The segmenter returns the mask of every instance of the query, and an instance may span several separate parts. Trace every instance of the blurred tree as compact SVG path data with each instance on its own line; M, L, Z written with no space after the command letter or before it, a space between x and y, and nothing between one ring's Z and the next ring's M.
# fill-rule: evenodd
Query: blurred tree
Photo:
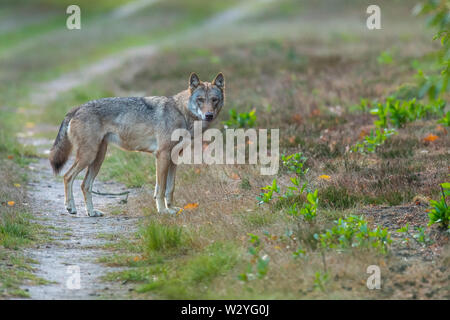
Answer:
M434 37L435 41L438 38L441 42L442 48L438 55L438 61L441 73L433 75L425 75L420 69L417 76L419 80L419 97L428 96L431 100L435 100L441 97L449 89L448 82L450 74L450 0L426 0L417 5L413 11L418 15L428 15L428 25L437 29L437 33Z

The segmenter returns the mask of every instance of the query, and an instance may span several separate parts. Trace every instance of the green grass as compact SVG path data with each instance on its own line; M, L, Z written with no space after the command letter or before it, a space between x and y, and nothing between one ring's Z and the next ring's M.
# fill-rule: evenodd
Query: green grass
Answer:
M35 240L36 227L34 225L30 220L32 218L30 214L25 213L21 212L13 212L15 213L4 212L0 218L0 246L10 249L17 249L29 243L33 240Z
M15 135L23 123L23 119L15 112L2 109L0 113L0 175L2 179L0 186L0 297L26 297L28 293L20 289L20 285L27 281L33 284L39 284L45 282L32 274L32 269L30 265L33 261L24 257L21 250L26 247L43 240L47 235L44 227L37 222L32 220L32 216L24 205L26 194L24 187L27 181L27 173L23 167L31 162L35 153L33 149L24 147L17 142ZM12 201L14 205L7 205Z
M223 243L217 242L205 248L204 251L195 255L175 266L168 264L164 267L159 268L160 272L155 274L155 278L151 279L148 284L145 284L137 288L137 292L152 292L162 298L175 299L197 299L208 298L210 294L217 295L210 291L208 286L212 281L218 277L226 275L237 263L237 249L230 243Z
M32 160L31 157L36 156L35 148L28 146L24 146L17 142L15 134L23 123L20 118L18 114L12 111L0 109L0 157L1 155L0 161L4 159L9 157L16 163L22 166L29 164Z
M154 252L168 252L185 248L189 245L189 236L182 226L181 227L174 225L167 225L155 221L151 221L141 229L139 236L140 235L142 242L143 251L145 254L150 255Z
M29 297L28 292L19 287L25 282L35 285L40 285L48 283L47 281L32 274L33 269L30 266L31 263L35 263L35 261L25 258L19 253L11 251L0 251L0 298L20 297L24 298Z
M106 180L114 180L122 183L129 187L141 187L145 185L153 185L155 181L155 160L154 156L146 153L124 151L112 146L109 150L100 172L99 179Z
M147 292L160 298L171 299L198 299L216 296L208 287L214 280L227 274L235 267L238 262L238 248L232 243L217 242L207 246L203 251L198 251L185 258L176 260L165 260L159 263L138 267L128 269L124 271L110 273L104 279L110 281L114 280L127 281L141 283L137 288L137 292L143 293Z

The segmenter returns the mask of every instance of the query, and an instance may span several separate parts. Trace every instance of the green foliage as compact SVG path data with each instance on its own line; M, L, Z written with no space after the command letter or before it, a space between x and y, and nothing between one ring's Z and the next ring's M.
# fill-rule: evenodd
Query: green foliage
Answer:
M378 116L378 120L374 121L375 126L379 128L386 128L387 126L388 110L388 106L385 104L378 103L376 108L371 109L370 112L373 116L374 115Z
M382 145L390 136L397 134L396 129L388 129L388 123L390 123L397 128L401 128L407 123L420 119L443 114L447 103L441 99L434 100L427 104L418 103L415 98L410 100L402 100L392 97L388 97L385 103L377 103L376 108L371 109L370 114L378 116L374 123L377 128L375 130L371 130L370 135L365 136L363 140L354 145L351 149L351 152L368 153L374 153L378 147ZM367 100L362 100L361 104L367 105ZM445 122L445 118L440 121Z
M393 59L392 54L388 51L384 51L382 52L381 52L377 59L377 62L381 65L386 65L391 64L393 63Z
M311 221L315 218L317 214L317 210L319 199L318 195L318 191L317 189L313 192L308 192L306 197L307 201L303 204L301 208L297 208L297 203L294 203L288 210L288 214L297 217L303 216L306 221Z
M371 109L371 114L378 116L378 119L373 123L379 128L387 128L388 124L388 121L397 128L403 127L406 123L415 121L420 119L438 115L438 116L443 115L446 106L446 102L441 99L434 100L427 104L417 102L415 98L410 100L404 100L396 99L393 97L387 97L385 104L378 103L377 108Z
M438 123L443 124L446 126L450 127L450 111L448 111L439 121L438 119Z
M272 183L272 185L268 185L260 189L267 191L265 193L261 193L260 196L257 197L257 200L259 200L259 204L265 203L269 203L272 200L274 192L279 193L280 189L277 184L277 179L274 179Z
M254 127L257 119L257 117L255 113L257 111L253 110L249 112L237 113L235 109L230 109L229 114L230 115L230 119L224 122L224 126L231 128L249 128Z
M304 177L302 176L306 175L309 170L309 168L305 168L305 163L308 159L301 153L296 153L288 156L284 155L283 154L281 158L283 166L287 168L289 171L297 174L297 176Z
M306 255L306 251L301 248L299 248L294 252L293 253L293 258L300 258L305 256Z
M370 135L365 136L363 141L357 143L352 147L351 152L368 153L374 153L378 147L382 145L387 139L389 137L393 135L397 134L396 129L389 129L385 128L383 129L377 128L375 131L371 129Z
M428 225L438 224L444 227L449 227L450 213L450 209L445 200L450 196L450 183L440 183L441 189L441 196L439 201L431 200L430 203L431 206L428 214L429 218L429 222Z
M363 98L361 98L359 103L357 104L352 105L350 108L351 111L355 111L368 112L370 111L371 102L367 99Z
M325 286L326 284L329 280L330 276L328 272L321 273L319 271L315 273L314 284L314 288L321 291L325 291Z
M425 230L426 230L425 227L417 226L415 228L417 232L413 236L416 241L421 244L426 244L431 241L430 240L428 236L426 235Z
M251 259L250 263L247 268L247 272L240 274L238 277L239 280L247 282L247 281L256 279L256 278L260 279L264 278L267 274L269 269L269 264L270 258L266 255L261 256L261 252L263 248L263 246L259 236L248 232L250 246L248 250L249 254L251 255Z
M440 39L442 47L438 55L438 63L440 72L438 74L426 75L420 69L416 77L417 77L419 85L419 97L421 98L427 95L430 100L435 100L442 96L447 91L450 72L450 4L448 0L426 0L416 6L415 11L417 14L428 15L428 26L438 29L433 40Z
M415 226L416 233L415 233L411 235L409 231L409 223L406 224L406 225L396 230L398 233L402 233L405 234L405 238L401 239L403 243L408 243L411 238L415 240L418 244L423 245L425 245L431 242L431 241L427 234L426 233L426 228L424 227L419 226Z
M316 240L318 240L323 248L336 248L345 249L353 247L364 248L369 248L369 247L378 249L381 253L387 253L388 245L392 242L390 233L387 228L380 228L378 225L376 228L370 229L367 221L366 222L362 216L351 215L345 219L341 218L335 222L336 225L321 234L315 234L314 236Z

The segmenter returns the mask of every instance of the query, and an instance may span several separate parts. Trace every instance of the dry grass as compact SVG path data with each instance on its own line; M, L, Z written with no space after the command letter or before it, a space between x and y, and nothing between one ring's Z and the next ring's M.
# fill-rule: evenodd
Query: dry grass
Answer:
M227 108L234 108L241 112L256 109L258 128L280 128L282 153L303 152L308 158L307 165L310 169L307 177L312 187L319 189L320 207L317 222L296 237L285 237L286 230L296 230L296 222L286 215L286 205L258 206L256 199L261 187L271 182L273 177L260 176L258 166L240 165L208 166L204 165L182 166L178 169L176 196L178 205L197 202L200 207L191 211L186 210L174 217L157 216L150 191L130 200L123 214L144 215L157 223L181 226L194 237L190 250L160 261L169 271L167 281L174 281L181 276L169 266L193 259L213 243L233 243L239 250L239 259L232 269L221 276L214 277L200 296L194 294L196 284L190 292L184 288L177 293L168 283L148 286L141 290L164 297L176 298L189 296L213 298L345 298L367 299L378 298L447 298L448 269L437 253L433 257L433 262L425 261L419 248L411 249L409 261L405 263L396 244L387 256L372 251L354 249L347 252L326 251L324 260L318 248L308 247L306 257L294 259L292 255L298 246L311 242L314 233L329 227L336 218L350 214L365 213L373 225L378 222L371 217L372 205L409 205L415 196L436 197L438 183L444 181L448 172L446 151L450 146L446 132L437 127L434 120L423 120L409 124L371 156L348 154L349 148L359 139L362 130L370 130L373 118L365 113L351 111L349 107L364 97L381 99L391 93L414 72L407 65L408 57L404 56L405 63L395 67L384 67L377 64L376 59L380 49L361 46L349 56L340 54L338 46L326 55L316 53L317 47L306 48L304 43L274 40L227 47L212 47L199 57L197 49L183 49L153 58L151 69L142 71L126 82L119 82L119 90L123 92L130 90L145 91L149 94L172 94L185 86L185 75L196 69L204 79L218 71L216 66L207 62L213 57L219 57L222 71L230 76L227 83ZM251 258L247 251L248 233L259 234L264 244L263 252L270 257L269 271L264 280L256 280L245 283L237 280L238 274L244 272ZM368 290L365 284L368 276L366 269L371 264L380 265L382 274L382 290ZM280 186L285 187L289 182L289 174L282 170L277 177ZM422 140L431 131L440 137L432 144ZM448 257L448 249L442 249L447 240L439 241L440 256ZM315 281L317 270L329 277L321 283ZM330 181L317 179L322 174L331 175ZM424 216L426 206L418 209ZM388 223L388 227L395 233L394 225ZM227 119L226 109L220 119Z

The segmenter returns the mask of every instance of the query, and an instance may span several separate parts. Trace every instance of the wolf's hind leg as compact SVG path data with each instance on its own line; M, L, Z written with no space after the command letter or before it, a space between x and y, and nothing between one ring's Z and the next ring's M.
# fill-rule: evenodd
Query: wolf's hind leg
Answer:
M171 160L169 166L168 171L166 189L165 193L165 197L166 207L169 211L174 210L177 212L181 209L173 206L173 195L175 186L176 166Z
M98 210L94 210L92 198L92 191L93 183L99 171L106 154L107 148L107 143L104 139L99 147L95 160L89 165L86 175L82 183L81 188L85 199L86 209L88 216L93 217L98 217L103 216L103 212Z
M86 166L82 164L76 159L74 163L70 169L68 170L64 176L65 196L65 203L67 211L71 214L75 214L77 213L74 199L73 194L73 183L78 174L83 170Z
M156 201L157 211L160 213L175 213L174 210L169 210L165 205L164 198L166 190L166 186L168 173L171 160L170 159L170 153L166 151L162 151L157 155L156 174L157 185L156 192Z

